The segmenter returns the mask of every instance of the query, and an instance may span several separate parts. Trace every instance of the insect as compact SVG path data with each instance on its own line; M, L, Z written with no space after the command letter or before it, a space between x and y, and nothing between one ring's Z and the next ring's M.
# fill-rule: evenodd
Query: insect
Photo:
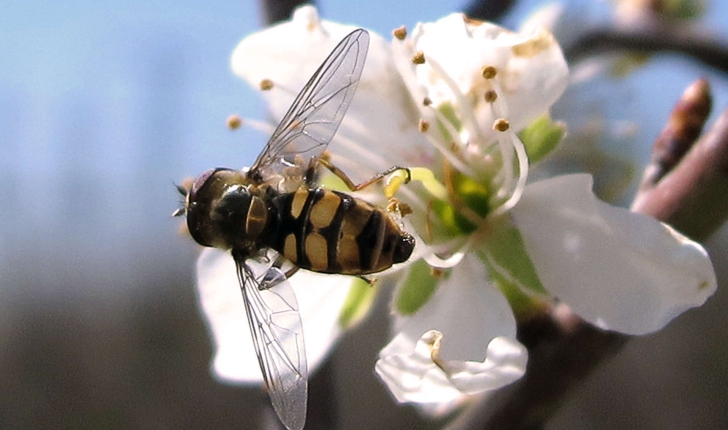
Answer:
M316 168L323 165L342 179L353 190L358 190L401 168L393 168L358 186L323 157L324 151L335 134L353 97L364 66L370 37L364 29L358 29L346 36L333 50L299 93L253 165L241 171L223 168L209 170L198 177L188 190L180 190L185 196L185 206L175 214L186 214L188 230L200 245L230 250L235 262L248 320L261 370L275 411L287 429L301 429L305 422L307 399L307 368L301 320L288 278L300 268L318 272L362 276L384 270L409 258L414 248L414 240L387 211L344 193L315 187Z

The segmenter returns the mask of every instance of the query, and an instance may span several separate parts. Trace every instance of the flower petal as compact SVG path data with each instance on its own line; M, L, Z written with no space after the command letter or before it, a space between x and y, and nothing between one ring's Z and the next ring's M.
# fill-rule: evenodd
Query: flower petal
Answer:
M358 183L394 165L419 165L431 160L432 149L417 128L419 118L415 115L417 111L406 94L406 89L394 66L390 46L380 35L370 32L370 43L368 56L356 94L340 127L330 146L332 163L345 172L361 172L361 178L354 178ZM337 43L357 27L343 25L319 19L316 9L311 6L302 6L295 11L292 20L269 28L245 38L234 51L231 62L233 70L256 88L263 79L270 79L277 85L281 85L289 91L274 88L263 93L272 116L276 121L284 115L297 93Z
M502 294L488 283L484 265L474 256L468 255L453 270L448 278L442 280L432 298L412 317L395 317L395 329L398 333L381 352L375 370L400 402L448 402L456 400L465 395L494 389L512 382L520 377L525 369L527 351L514 339L516 331L515 320L508 304ZM439 366L433 360L430 354L435 337L443 336L442 345L438 344Z
M522 199L511 212L514 222L521 232L528 252L546 289L568 305L581 317L602 328L633 335L646 334L660 329L685 310L702 304L717 289L714 270L706 251L699 245L650 217L606 204L593 196L591 176L582 174L557 177L528 185Z
M545 29L530 30L529 34L519 34L490 23L470 20L461 14L452 14L433 23L419 24L412 33L413 52L422 51L427 57L436 61L469 99L476 102L475 111L477 119L484 132L493 133L490 129L495 119L491 107L482 97L485 92L486 81L482 75L483 66L493 66L498 72L497 78L507 100L510 125L515 130L519 130L544 113L560 96L566 87L568 79L568 68L560 48L554 37ZM442 102L457 104L450 89L432 66L426 63L416 67L417 77L423 87L427 88L428 97L437 105Z
M506 337L497 337L489 342L484 362L462 361L434 361L432 356L437 354L437 345L444 340L443 334L433 329L422 336L411 353L390 355L379 359L375 366L375 370L398 402L431 403L456 403L467 395L472 395L500 388L520 378L526 370L527 350L514 339Z
M234 261L229 253L215 249L204 249L197 262L198 289L200 305L215 343L215 355L213 365L214 373L221 381L235 383L262 383L262 377L252 342L236 272ZM301 270L289 279L296 294L303 325L309 373L313 373L326 356L340 335L339 320L339 313L348 293L353 278L333 275L325 275Z

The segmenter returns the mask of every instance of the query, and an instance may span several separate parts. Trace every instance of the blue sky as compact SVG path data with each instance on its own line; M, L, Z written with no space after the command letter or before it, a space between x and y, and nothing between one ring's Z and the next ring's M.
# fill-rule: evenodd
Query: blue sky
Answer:
M111 2L76 0L63 2L29 0L6 3L0 16L0 173L6 195L0 205L0 243L12 244L0 248L0 271L14 266L15 257L34 250L38 240L73 244L71 253L57 258L59 264L71 265L97 258L102 265L122 250L155 249L175 260L179 248L194 250L176 236L176 222L167 217L179 202L171 184L215 166L241 167L253 161L266 137L241 130L232 134L223 124L230 113L260 119L266 116L256 94L230 72L229 56L240 39L261 27L256 1L126 0ZM364 2L319 1L321 13L326 19L357 24L386 34L399 25L434 20L461 7L463 0L438 0L399 2L372 0ZM680 60L667 58L656 67L669 66L669 74L647 69L631 78L636 97L656 108L656 123L643 123L645 135L651 137L683 88L699 75L714 77L717 109L728 105L726 78ZM707 21L725 35L728 5L717 1ZM98 250L99 243L107 247L103 253Z

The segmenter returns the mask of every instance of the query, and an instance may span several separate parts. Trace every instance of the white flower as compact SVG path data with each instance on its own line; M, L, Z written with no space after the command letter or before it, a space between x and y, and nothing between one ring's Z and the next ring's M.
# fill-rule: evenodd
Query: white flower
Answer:
M420 165L430 163L432 148L417 130L415 110L411 108L405 88L393 62L390 46L382 37L372 33L368 57L357 92L337 133L329 147L332 162L355 179L363 180L392 166L392 159L398 159L402 165ZM233 70L256 89L264 79L273 82L273 89L263 92L274 125L284 115L297 93L337 43L355 28L320 20L314 7L305 6L298 9L291 20L248 36L236 47L231 60ZM228 252L206 249L199 258L197 266L197 281L201 306L215 344L213 372L221 381L233 383L262 383L262 377L252 343L233 260ZM316 273L301 270L289 279L297 298L302 319L309 373L315 372L344 330L357 322L373 299L377 289L356 284L356 278ZM392 145L385 154L370 149L385 142L407 142L408 147ZM411 151L418 144L421 150Z
M544 139L521 142L516 133L543 117L565 89L568 71L559 47L549 32L538 28L522 35L453 14L435 23L417 25L410 38L388 43L372 33L369 55L355 99L330 147L333 163L349 174L368 169L361 178L396 165L412 167L413 182L400 188L397 197L415 211L404 220L419 237L416 252L405 279L395 292L392 341L382 349L375 369L398 401L430 405L455 405L472 394L496 389L519 378L525 370L527 351L515 338L519 299L527 305L555 298L571 306L580 316L602 328L638 335L660 329L683 310L702 304L717 288L712 266L703 248L653 219L603 204L591 194L591 178L577 174L527 184L529 164L553 148ZM256 87L263 78L272 80L275 88L265 93L274 120L280 118L303 83L330 50L352 28L319 20L314 7L300 7L292 20L244 39L233 54L233 69ZM231 258L214 251L205 251L198 265L201 301L216 341L215 369L219 376L237 381L260 379L252 348L240 341L249 337ZM342 331L338 314L349 291L339 277L299 272L290 279L299 301L310 368L315 368Z
M538 300L552 296L571 306L582 318L604 329L640 335L658 330L686 309L702 304L717 288L711 262L702 247L651 218L607 205L593 197L589 175L561 176L526 185L528 166L527 153L532 156L538 152L531 141L526 148L514 133L545 113L566 88L567 68L558 45L548 31L537 28L522 36L490 24L474 22L457 13L432 24L417 25L410 40L394 41L397 63L422 117L433 123L425 133L443 157L429 167L446 192L404 193L403 200L417 208L427 208L408 217L428 247L424 258L431 266L450 268L450 273L418 297L410 292L423 283L416 264L395 298L395 328L400 330L381 352L376 371L399 401L454 404L474 393L492 390L519 378L525 369L525 349L515 341L515 319L482 320L484 314L500 315L511 311L505 299L493 300L502 290L518 300ZM508 357L499 366L494 365L494 357Z

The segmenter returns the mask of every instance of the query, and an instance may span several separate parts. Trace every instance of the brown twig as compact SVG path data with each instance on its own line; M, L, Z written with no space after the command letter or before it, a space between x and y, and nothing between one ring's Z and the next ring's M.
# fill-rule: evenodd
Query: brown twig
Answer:
M705 239L720 226L728 214L728 109L724 112L708 132L696 142L699 131L707 118L706 101L710 96L706 81L698 81L687 90L676 107L665 131L655 143L653 160L660 164L657 175L646 175L645 183L639 192L633 210L651 215L700 240ZM529 349L529 360L526 373L522 379L471 408L452 425L451 429L541 429L564 400L572 388L606 360L616 354L631 337L598 329L583 321L562 304L537 318L519 322L518 339ZM665 142L665 135L680 136L680 143L672 150Z
M516 2L515 0L474 0L464 9L464 13L471 18L484 21L497 22L513 7Z
M587 57L603 55L605 51L624 51L650 53L663 51L679 53L688 56L722 72L728 72L728 45L714 36L707 34L689 31L677 31L673 28L661 28L654 26L634 26L629 29L604 28L592 30L582 36L573 44L564 49L565 55L570 64Z
M313 0L308 1L304 0L260 0L260 8L262 12L264 21L268 25L272 25L281 21L290 19L292 13L295 8L304 4L315 4Z

